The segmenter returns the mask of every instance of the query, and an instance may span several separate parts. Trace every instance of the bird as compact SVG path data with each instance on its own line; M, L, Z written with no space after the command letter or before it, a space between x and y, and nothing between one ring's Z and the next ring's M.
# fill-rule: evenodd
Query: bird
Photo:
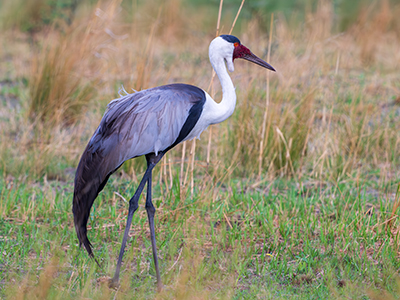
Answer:
M209 59L222 87L222 100L217 104L206 91L193 85L178 83L165 85L148 89L125 95L111 101L108 105L98 127L89 141L81 157L75 174L72 210L74 218L74 224L80 246L84 246L90 257L94 258L92 247L87 235L87 224L93 202L106 184L110 176L127 160L144 155L147 162L147 168L134 194L129 202L128 216L114 276L110 281L110 286L118 286L120 271L133 215L137 209L140 196L147 183L147 195L145 205L149 223L153 257L156 272L157 286L159 292L163 287L160 275L156 244L154 225L155 208L152 202L152 172L157 163L161 160L165 153L184 141L199 138L201 133L210 125L222 122L233 114L236 104L236 97L235 88L227 70L234 72L234 59L243 59L275 72L274 68L268 63L258 57L242 44L238 38L232 35L220 35L212 40L209 46Z

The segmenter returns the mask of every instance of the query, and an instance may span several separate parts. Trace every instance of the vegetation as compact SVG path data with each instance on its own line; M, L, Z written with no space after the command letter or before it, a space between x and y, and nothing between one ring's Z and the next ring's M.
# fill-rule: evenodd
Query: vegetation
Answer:
M0 298L11 299L63 298L122 299L141 298L172 299L342 299L398 299L400 294L399 272L400 138L398 127L400 120L400 34L399 5L386 0L370 3L361 1L357 8L342 13L342 2L312 1L304 7L257 6L258 1L246 2L233 32L258 55L269 61L278 71L273 74L242 61L235 61L235 72L231 74L238 96L237 110L230 119L205 131L200 141L186 143L169 152L155 170L154 193L156 208L156 229L162 276L166 289L157 295L147 221L143 204L135 215L122 271L121 285L118 290L108 289L107 280L113 273L127 213L127 203L144 171L145 164L142 158L127 162L113 177L95 202L89 223L89 235L102 268L98 267L78 245L73 225L71 207L74 171L85 145L98 124L108 102L117 96L122 85L128 92L174 82L190 83L206 89L217 101L222 96L218 80L210 81L212 74L207 54L209 42L215 35L218 7L205 6L199 1L81 1L28 1L30 10L17 1L3 1L0 17L0 175ZM240 3L228 0L224 5L219 32L228 34Z

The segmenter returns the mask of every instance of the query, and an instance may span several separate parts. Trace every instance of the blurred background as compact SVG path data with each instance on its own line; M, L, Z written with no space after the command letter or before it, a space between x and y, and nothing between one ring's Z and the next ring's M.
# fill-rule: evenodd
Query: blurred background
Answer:
M400 2L392 0L245 1L234 27L233 23L243 1L224 0L221 11L218 0L130 0L1 0L0 8L0 299L132 299L132 293L141 299L303 299L393 299L400 294L399 271L400 143ZM154 203L157 208L156 229L163 282L170 287L161 294L156 294L146 214L142 203L134 217L130 242L125 255L120 288L116 291L108 288L108 276L113 273L127 214L127 199L133 194L146 166L144 158L128 161L112 176L94 204L88 228L95 255L104 268L98 268L79 247L73 224L71 206L75 170L85 146L98 125L110 101L124 94L164 84L182 82L202 87L219 102L222 96L218 77L213 80L208 55L209 42L217 35L231 32L243 43L277 70L275 74L243 60L235 60L235 72L231 73L238 99L235 112L229 119L204 131L200 140L187 142L168 152L153 173Z
M379 173L393 176L399 161L399 138L397 126L399 120L400 90L399 72L400 54L400 4L395 0L313 1L280 0L276 1L245 1L232 33L264 60L270 55L270 62L278 71L268 75L259 68L238 60L232 77L237 88L238 100L237 110L229 120L204 133L200 142L171 152L164 162L164 167L172 165L166 172L174 179L185 163L189 169L190 160L201 167L189 174L193 179L206 173L219 177L228 172L229 176L266 180L282 177L310 178L339 181L344 178ZM222 92L216 78L211 85L211 67L208 60L208 44L216 34L220 1L182 0L151 1L3 0L0 5L1 44L0 53L0 90L1 158L0 171L4 177L38 179L44 177L62 180L70 179L84 146L97 126L108 102L117 97L121 86L130 92L173 82L184 82L202 87L219 101ZM223 1L219 33L228 33L242 1ZM144 160L125 163L120 171L132 178L145 167Z

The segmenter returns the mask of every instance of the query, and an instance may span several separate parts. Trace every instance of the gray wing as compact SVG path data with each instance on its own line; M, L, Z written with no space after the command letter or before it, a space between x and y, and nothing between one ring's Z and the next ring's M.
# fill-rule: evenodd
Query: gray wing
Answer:
M90 243L87 237L87 223L92 205L99 192L103 189L110 175L125 161L131 158L154 152L166 151L182 141L191 131L200 117L206 97L204 91L194 86L182 84L173 84L142 91L122 97L111 102L101 121L99 126L90 140L81 158L76 172L73 202L74 223L80 244L84 245L89 255L93 256Z
M205 96L202 90L194 86L182 84L174 84L154 88L128 95L113 101L108 105L108 109L105 113L98 128L89 142L88 149L92 153L100 151L102 155L107 157L112 171L128 159L150 153L157 153L168 148L174 144L190 114L190 111L194 105L205 101Z

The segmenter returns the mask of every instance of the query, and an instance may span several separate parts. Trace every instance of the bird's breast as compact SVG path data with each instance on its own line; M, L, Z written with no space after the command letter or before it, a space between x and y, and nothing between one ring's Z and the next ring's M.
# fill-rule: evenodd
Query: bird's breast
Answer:
M213 124L214 115L217 109L216 104L212 99L206 92L206 100L202 109L202 112L194 127L188 135L184 140L191 140L195 138L201 139L200 138L200 136L203 131L206 130L209 125Z

